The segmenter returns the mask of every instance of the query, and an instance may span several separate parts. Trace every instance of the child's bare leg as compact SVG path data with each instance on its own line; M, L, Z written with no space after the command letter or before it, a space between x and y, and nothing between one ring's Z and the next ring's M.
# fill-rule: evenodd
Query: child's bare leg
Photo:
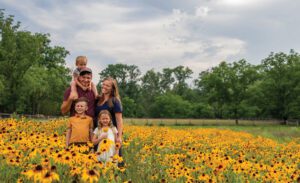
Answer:
M96 98L97 98L98 94L98 92L96 86L92 81L91 83L91 88Z
M72 99L77 99L78 97L77 88L76 87L76 83L77 82L73 81L71 83L71 91L70 95Z

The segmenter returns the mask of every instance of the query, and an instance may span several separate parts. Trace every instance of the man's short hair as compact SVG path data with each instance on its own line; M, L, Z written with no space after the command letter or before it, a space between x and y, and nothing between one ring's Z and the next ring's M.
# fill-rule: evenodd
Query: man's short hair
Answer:
M81 76L88 73L88 74L92 74L92 70L90 68L86 67L85 67L81 69L80 70L79 76L80 74Z

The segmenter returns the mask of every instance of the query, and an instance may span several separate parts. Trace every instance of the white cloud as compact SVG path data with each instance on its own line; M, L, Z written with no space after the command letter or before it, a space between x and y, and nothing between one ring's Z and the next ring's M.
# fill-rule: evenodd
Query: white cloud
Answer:
M198 40L194 40L190 37L191 33L187 26L187 22L193 21L195 17L194 15L189 15L179 10L173 10L172 14L147 21L134 22L128 23L117 23L108 25L104 28L97 30L88 30L80 31L75 35L73 45L76 45L76 49L81 50L85 49L103 54L114 58L117 62L133 64L144 67L144 71L152 68L153 67L157 68L164 67L175 67L179 65L185 65L192 68L203 69L200 62L209 62L202 65L211 65L208 63L215 59L222 60L226 58L226 54L230 55L237 54L243 49L242 41L239 42L234 39L207 38L211 41ZM217 54L205 55L204 51L208 49L217 49ZM185 57L186 53L192 53L193 56L189 57L190 58ZM197 68L193 65L189 65L189 63L197 63ZM230 42L232 44L226 44L226 41Z
M198 7L196 10L195 15L198 17L206 17L208 14L210 10L210 8L206 7Z
M278 4L279 0L219 0L186 2L177 4L167 3L162 6L157 2L135 2L107 1L103 2L95 1L67 1L63 3L58 0L51 1L43 6L39 4L44 1L16 0L2 0L0 3L16 11L25 17L27 24L21 26L36 30L40 30L51 34L51 39L54 45L63 46L72 53L68 58L68 66L74 67L74 60L77 55L87 55L89 59L89 66L93 68L96 73L100 72L107 64L117 62L137 65L143 72L152 68L157 69L182 65L190 67L196 73L216 65L221 61L237 57L242 58L246 55L263 57L255 52L248 51L261 47L260 54L269 54L270 46L274 46L270 41L280 33L281 39L285 40L283 35L292 35L288 31L296 30L294 34L300 29L295 27L285 30L284 27L298 25L292 22L288 24L286 14L274 18L271 13L276 12L280 13L284 4L288 11L291 0L283 4ZM258 42L260 37L270 37L264 42ZM299 13L295 13L289 18L298 17ZM150 13L149 8L156 10L154 14ZM294 46L300 41L294 40Z
M254 7L263 6L271 2L277 1L275 0L219 0L216 2L220 5L230 6L237 7L246 7L244 8Z

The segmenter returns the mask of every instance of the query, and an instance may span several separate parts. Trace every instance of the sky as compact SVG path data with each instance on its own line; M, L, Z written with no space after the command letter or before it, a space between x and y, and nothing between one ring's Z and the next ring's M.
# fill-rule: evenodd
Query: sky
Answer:
M79 55L85 55L88 59L88 67L93 68L94 82L99 82L98 74L110 64L120 63L130 65L136 65L141 70L142 74L151 69L161 73L162 68L174 68L180 65L186 66L193 70L192 79L196 79L199 73L219 64L223 61L232 62L244 59L249 63L257 65L272 52L283 52L288 53L293 48L296 52L300 52L300 26L299 22L300 12L300 0L294 0L88 0L84 1L78 0L53 0L49 1L41 0L0 0L0 9L5 9L5 15L15 15L15 20L21 22L21 29L33 32L50 33L51 45L65 47L70 53L66 59L66 65L71 69L75 69L75 58Z

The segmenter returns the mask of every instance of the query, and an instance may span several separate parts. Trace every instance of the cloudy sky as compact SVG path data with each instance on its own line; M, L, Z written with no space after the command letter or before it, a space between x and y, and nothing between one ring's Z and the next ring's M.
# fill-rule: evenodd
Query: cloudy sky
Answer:
M68 68L75 68L74 59L79 55L86 55L89 59L88 64L97 74L109 64L122 63L132 65L137 65L142 72L152 69L159 71L163 68L173 68L180 65L187 66L194 71L194 79L202 71L212 67L223 61L233 62L244 58L252 64L258 64L272 52L284 52L288 53L290 49L300 52L300 26L299 22L300 12L300 0L294 0L93 0L82 1L76 0L53 0L49 1L37 0L0 0L0 8L5 9L5 13L15 15L15 20L21 21L21 28L33 32L50 33L52 44L65 47L71 53L66 59ZM97 80L97 75L93 78Z

